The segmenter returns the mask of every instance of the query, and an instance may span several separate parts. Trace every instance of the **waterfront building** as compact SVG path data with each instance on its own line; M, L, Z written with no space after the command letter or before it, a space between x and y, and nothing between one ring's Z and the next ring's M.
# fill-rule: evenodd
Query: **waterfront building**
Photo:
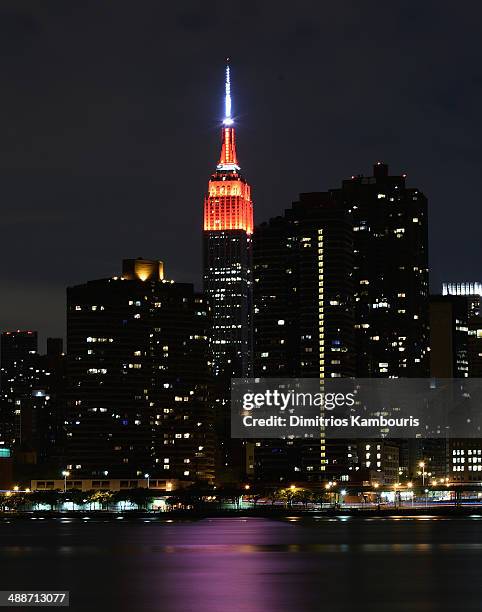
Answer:
M90 477L137 478L146 474L159 478L212 481L214 474L213 412L209 398L208 341L209 309L202 294L195 292L191 284L178 283L165 278L163 262L140 259L124 260L122 275L90 282L67 289L67 336L69 391L68 401L69 425L65 470L77 478Z

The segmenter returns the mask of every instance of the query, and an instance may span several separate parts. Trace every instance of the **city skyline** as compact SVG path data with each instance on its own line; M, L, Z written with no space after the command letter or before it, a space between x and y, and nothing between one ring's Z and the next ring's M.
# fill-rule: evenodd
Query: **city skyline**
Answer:
M410 0L397 3L251 0L117 1L3 0L0 4L0 518L2 576L0 606L63 606L75 610L241 612L417 610L474 610L482 598L478 569L482 548L477 536L482 516L482 200L480 193L482 76L480 61L482 5Z
M418 27L413 29L409 18L411 7L367 11L366 26L374 41L355 55L356 36L327 57L326 52L345 28L354 32L360 9L350 2L345 9L318 8L310 2L310 22L301 14L291 23L281 10L277 15L276 34L268 27L269 7L233 7L230 17L239 25L249 19L254 44L240 52L241 30L234 32L229 50L204 41L206 32L223 27L225 17L207 17L196 5L164 11L148 3L131 25L129 12L121 7L113 24L108 14L98 15L94 27L87 11L52 18L40 8L28 3L5 11L9 39L17 41L6 58L5 94L1 102L5 124L0 156L3 173L2 189L4 233L0 282L5 294L0 323L1 329L38 328L42 337L64 335L65 286L115 272L118 258L142 256L165 259L171 278L201 284L201 252L199 196L210 168L211 151L216 147L221 114L219 73L226 54L231 54L236 83L236 114L243 166L248 168L257 208L256 224L284 211L301 192L333 189L352 174L368 173L372 163L381 158L396 172L408 172L408 185L419 185L431 202L430 265L433 291L445 280L477 280L479 206L473 204L478 156L471 143L480 127L475 114L479 95L476 60L471 51L472 18L457 14L466 36L448 50L443 43L455 16L439 6L436 20L429 9L418 10ZM396 44L381 57L374 46L388 36L383 27L388 22ZM77 80L68 79L63 61L72 60ZM90 47L78 52L79 37L89 32ZM103 45L102 28L109 28L111 53ZM165 22L171 30L166 40L159 34ZM431 88L425 85L424 75L431 68ZM160 27L145 31L148 18ZM181 245L176 237L180 232L190 237ZM458 101L461 90L468 101L463 107ZM187 165L191 179L180 181ZM63 54L54 55L55 45L62 45ZM197 41L184 47L185 37ZM463 246L471 242L473 255ZM125 31L133 32L126 45ZM188 214L178 215L181 204ZM20 235L24 246L17 248Z

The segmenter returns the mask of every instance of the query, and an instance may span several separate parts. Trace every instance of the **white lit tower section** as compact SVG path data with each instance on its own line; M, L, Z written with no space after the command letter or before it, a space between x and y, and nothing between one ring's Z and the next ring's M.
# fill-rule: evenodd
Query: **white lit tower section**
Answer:
M215 171L210 178L204 202L204 291L211 305L212 320L211 341L212 370L215 375L238 376L250 376L252 368L252 251L253 209L250 186L241 174L237 159L234 122L231 111L231 95L230 68L227 64L225 84L225 115L222 128L222 143L220 159Z

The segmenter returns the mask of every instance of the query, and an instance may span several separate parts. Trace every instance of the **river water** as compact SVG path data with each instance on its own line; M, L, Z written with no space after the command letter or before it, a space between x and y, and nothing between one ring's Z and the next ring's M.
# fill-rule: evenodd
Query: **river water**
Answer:
M160 518L127 520L105 519L17 519L0 521L0 590L70 590L71 610L80 611L244 612L312 612L316 611L385 612L469 611L482 610L482 514L469 517L451 518L423 516L370 518L354 517L290 517L280 520L257 518L216 518L193 521L167 521Z

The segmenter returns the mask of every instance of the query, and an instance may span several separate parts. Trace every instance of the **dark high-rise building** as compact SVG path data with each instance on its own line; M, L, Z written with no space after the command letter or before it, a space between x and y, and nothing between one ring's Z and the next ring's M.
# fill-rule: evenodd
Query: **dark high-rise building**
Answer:
M17 331L3 331L0 338L1 363L0 368L1 401L0 408L0 445L6 447L13 447L22 443L22 433L27 422L30 418L32 390L35 385L36 375L35 377L38 342L36 331Z
M65 426L64 393L65 373L64 368L65 358L62 352L62 339L48 338L46 355L37 353L37 333L32 331L7 331L2 334L2 398L3 430L4 434L0 440L1 446L11 446L15 460L16 469L25 472L25 465L42 465L42 469L49 471L59 464L63 449Z
M230 70L228 65L226 72L225 117L223 122L221 155L215 171L211 176L204 202L204 292L210 303L212 314L210 340L213 372L216 376L223 374L228 377L249 375L251 371L252 336L251 327L252 289L252 252L251 237L253 230L253 209L250 186L241 174L237 158L235 135L231 113Z
M443 283L443 296L452 297L458 297L466 303L467 317L466 316L467 332L467 350L468 372L468 377L482 377L482 311L481 307L482 283L474 282L467 282L463 283Z
M257 227L254 236L254 298L255 376L322 378L354 376L354 312L352 272L353 268L353 235L350 216L329 193L306 193L281 217L277 217Z
M431 376L452 378L473 377L479 378L482 374L482 328L481 305L482 285L478 283L467 282L463 283L443 283L442 296L432 296L431 301ZM482 480L482 440L477 438L467 439L455 438L448 441L448 457L446 474L454 482L473 482Z
M356 176L325 194L304 194L286 215L257 228L254 239L255 347L255 373L259 376L299 376L324 378L355 375L359 377L425 377L429 375L429 330L427 200L420 190L406 187L406 176L390 176L386 164L376 163L372 177ZM330 450L327 445L324 463L319 467L312 461L300 467L304 476L308 468L315 474L334 474L342 466L342 475L356 464L359 469L381 467L359 454L360 443L352 448L348 442L348 453ZM404 473L411 473L421 451L417 442L400 442L400 460Z
M355 329L356 333L357 377L425 377L429 375L429 313L427 199L419 189L406 187L406 175L389 175L388 166L378 161L371 177L355 176L343 182L341 189L332 192L353 215L355 265L354 269Z
M47 338L46 347L46 353L38 356L37 363L37 379L32 393L33 413L32 446L35 450L37 464L42 467L43 473L57 476L64 460L66 437L66 357L63 351L63 338Z
M350 215L330 193L304 193L285 214L257 227L254 236L254 374L260 377L298 377L322 379L353 376L355 372L354 346L353 259L353 235ZM348 467L349 443L342 441L327 441L322 437L314 439L302 440L259 441L255 456L257 476L270 480L289 479L320 480L326 477L347 477Z
M469 304L467 298L459 295L432 295L430 299L430 376L437 378L463 378L469 376L468 346L469 334Z
M406 175L390 175L386 164L378 162L374 165L373 176L355 176L343 182L341 189L331 191L353 215L355 267L353 277L355 292L356 371L357 377L429 377L429 307L427 199L419 189L406 187ZM400 474L407 476L413 474L423 452L418 441L400 441Z
M431 295L430 300L430 376L439 379L463 378L468 377L469 368L468 359L468 339L469 304L467 299L459 295ZM449 473L450 443L448 439L438 438L440 439L423 440L423 455L422 460L428 473L435 478L445 478Z
M22 368L24 363L28 363L33 355L37 354L38 344L37 331L18 331L4 331L1 335L1 344L0 348L1 352L1 364L2 386L8 382L4 379L4 375L19 367Z
M193 286L165 280L162 262L139 259L125 260L121 277L96 280L67 289L67 334L69 393L69 425L66 466L74 474L87 476L136 477L147 473L154 477L192 481L213 479L213 441L212 414L208 397L208 308L203 296L194 292Z

